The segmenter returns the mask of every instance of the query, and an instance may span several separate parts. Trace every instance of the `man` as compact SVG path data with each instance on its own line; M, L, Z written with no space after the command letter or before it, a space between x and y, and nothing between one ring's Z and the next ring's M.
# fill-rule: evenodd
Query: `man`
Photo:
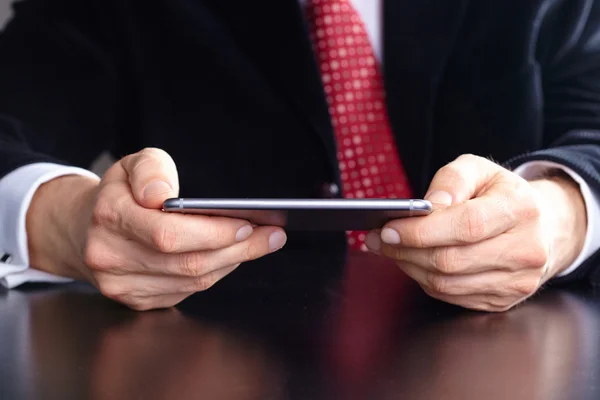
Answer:
M545 282L578 279L599 281L594 256L598 247L600 196L600 46L599 1L405 1L315 0L223 1L217 0L121 1L27 0L19 3L0 43L0 213L3 222L0 240L5 262L0 272L9 288L26 281L72 278L89 281L107 296L138 310L173 306L191 294L208 288L243 264L246 271L270 253L284 254L290 246L318 246L338 255L346 250L344 235L291 235L276 227L254 227L242 220L165 214L159 209L166 198L182 195L190 197L427 197L437 208L431 216L394 221L377 231L348 233L348 246L390 257L431 296L472 309L505 311L535 293ZM84 169L105 148L121 159L100 179ZM273 269L255 269L255 274L294 274Z

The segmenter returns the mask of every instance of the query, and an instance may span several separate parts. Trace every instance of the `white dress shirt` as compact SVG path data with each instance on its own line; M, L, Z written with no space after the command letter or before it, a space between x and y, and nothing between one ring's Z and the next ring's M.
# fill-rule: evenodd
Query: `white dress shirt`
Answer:
M36 163L19 168L0 179L0 250L0 260L4 256L5 261L0 263L0 284L12 288L26 282L68 282L68 279L51 275L29 267L29 261L25 219L28 208L34 193L41 184L57 177L72 174L78 174L98 178L95 174L89 171L77 168L61 166L47 163ZM579 184L587 209L588 230L583 250L571 266L564 271L561 276L571 273L600 247L600 193L594 193L586 182L575 172L564 166L548 162L538 161L524 164L514 171L525 178L535 176L546 169L555 168L563 169L567 173ZM382 60L381 32L382 0L350 0L364 22L377 59ZM299 0L302 5L308 0Z

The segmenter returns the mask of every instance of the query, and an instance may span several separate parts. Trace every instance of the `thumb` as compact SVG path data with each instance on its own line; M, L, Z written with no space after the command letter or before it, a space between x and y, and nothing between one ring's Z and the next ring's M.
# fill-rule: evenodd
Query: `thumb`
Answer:
M457 159L443 167L436 173L428 189L425 199L430 201L435 208L443 208L455 204L462 203L475 197L496 174L502 171L502 167L485 158L472 155L461 155Z
M177 169L173 160L168 153L160 149L154 148L147 148L139 152L126 157L121 160L123 166L128 175L128 178L133 195L137 203L145 208L158 209L162 208L163 203L166 199L178 196L179 190L179 186Z

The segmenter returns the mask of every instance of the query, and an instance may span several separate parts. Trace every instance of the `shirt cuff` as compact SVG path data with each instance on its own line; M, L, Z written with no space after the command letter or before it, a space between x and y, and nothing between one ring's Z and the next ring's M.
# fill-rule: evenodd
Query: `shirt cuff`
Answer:
M550 169L561 169L571 177L579 186L585 203L587 214L587 232L583 248L580 254L570 266L556 277L564 277L575 271L582 263L596 252L600 247L600 193L592 190L585 180L575 172L566 166L554 162L544 161L533 161L522 164L513 171L525 179L530 179L543 174Z
M44 183L61 176L70 175L79 175L96 179L100 179L97 175L87 170L79 168L50 163L33 163L16 169L0 179L0 229L0 284L7 288L13 288L27 282L43 282L62 283L72 281L70 279L54 275L29 267L28 246L26 228L26 214L36 190Z

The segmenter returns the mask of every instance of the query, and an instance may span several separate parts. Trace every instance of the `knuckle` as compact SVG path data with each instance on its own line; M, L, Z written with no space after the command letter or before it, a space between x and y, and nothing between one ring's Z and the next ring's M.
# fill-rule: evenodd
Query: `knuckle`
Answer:
M512 304L500 304L496 305L490 305L489 308L488 312L493 312L500 313L508 311L514 307L514 305Z
M444 176L444 178L449 179L456 185L462 187L465 183L465 179L461 170L458 165L454 163L451 163L444 166L440 169L440 175Z
M521 201L522 206L515 211L516 217L520 223L526 222L537 225L541 224L542 210L538 201L530 199Z
M533 189L529 183L525 181L519 181L510 188L510 203L517 206L512 208L515 218L520 221L525 220L538 220L541 216L541 208L533 193Z
M106 278L99 274L96 278L98 289L102 295L106 297L120 302L126 304L128 303L127 298L125 287L116 280L111 278Z
M446 278L438 274L432 273L428 273L426 276L426 285L435 293L443 294L447 293L448 287L448 283Z
M216 224L212 219L203 226L204 247L208 249L214 250L219 249L226 245L231 241L228 238L228 234L225 228L220 224Z
M402 260L403 260L404 256L403 248L398 247L394 246L383 246L380 248L380 252L385 256L393 260L396 260L399 267L402 263L401 259Z
M475 311L488 312L493 312L495 311L495 307L487 303L483 302L476 302L476 303L465 305L465 308L470 309Z
M531 202L525 203L526 207L522 207L518 217L521 220L537 221L541 218L542 210L538 203L533 201L529 201Z
M513 283L513 289L516 294L523 296L528 296L534 294L538 290L539 286L539 279L523 279L517 281Z
M168 157L168 153L165 151L159 148L153 147L147 147L143 149L137 154L146 157L161 159L165 157Z
M425 224L416 224L416 226L413 232L412 239L413 237L415 247L420 248L425 248L427 245L429 238L429 233Z
M151 241L154 248L163 253L170 253L174 252L178 250L180 246L178 228L177 230L176 226L165 224L159 224L151 229Z
M194 289L197 291L205 291L209 289L216 283L216 279L214 278L213 274L209 274L209 275L196 278L194 282Z
M487 294L489 295L483 295L473 299L467 304L464 306L467 308L479 311L488 312L501 312L510 309L512 304L509 298L503 296L499 296L493 295Z
M450 247L438 247L433 250L432 255L435 268L441 272L446 273L454 273L457 269L458 259L456 250Z
M219 225L215 226L211 231L211 240L213 248L219 248L232 242L230 233L229 233L227 228L223 225Z
M464 153L466 154L462 154L455 159L458 161L477 161L481 159L481 157L473 154L471 153Z
M97 288L103 296L126 306L127 307L136 311L145 311L153 308L152 302L152 298L136 296L127 284L125 284L119 279L109 275L103 274L99 274L96 276Z
M112 201L110 201L107 197L103 196L99 196L94 206L92 213L92 224L102 226L106 225L111 226L116 226L120 224L121 218L120 214Z
M245 246L244 251L244 259L247 260L254 260L262 256L264 252L262 251L261 246L260 246L254 241L248 241Z
M201 254L194 252L182 254L181 261L181 265L179 269L180 274L184 276L193 277L198 277L202 275L205 268L205 258Z
M505 295L501 296L492 294L484 295L484 301L488 304L491 311L498 312L504 312L509 310L513 308L518 304L524 300L524 297L519 295Z
M460 223L456 224L458 231L457 236L462 243L475 243L480 241L485 238L486 230L488 224L485 211L480 208L469 206L468 205L460 218Z
M152 301L153 300L136 297L130 297L124 302L123 303L128 307L135 311L147 311L153 308Z
M168 154L164 150L157 148L151 147L147 147L137 153L133 155L128 157L125 163L130 174L135 174L136 171L143 166L147 165L147 163L154 164L162 166L166 161L170 161L172 160Z
M549 250L541 245L533 245L535 246L528 247L519 252L516 256L516 260L517 265L523 268L530 269L543 269L546 265L548 261L549 255Z
M84 250L84 264L94 271L103 271L111 268L111 266L106 256L109 253L105 251L104 247L100 241L94 240L88 240L88 241Z
M491 311L505 311L511 308L511 306L514 302L515 299L510 296L503 296L487 295L483 297L485 302Z
M468 307L474 310L477 311L492 313L497 313L506 311L511 308L509 307L511 306L498 306L488 303L485 302L481 303L477 303L470 307Z

